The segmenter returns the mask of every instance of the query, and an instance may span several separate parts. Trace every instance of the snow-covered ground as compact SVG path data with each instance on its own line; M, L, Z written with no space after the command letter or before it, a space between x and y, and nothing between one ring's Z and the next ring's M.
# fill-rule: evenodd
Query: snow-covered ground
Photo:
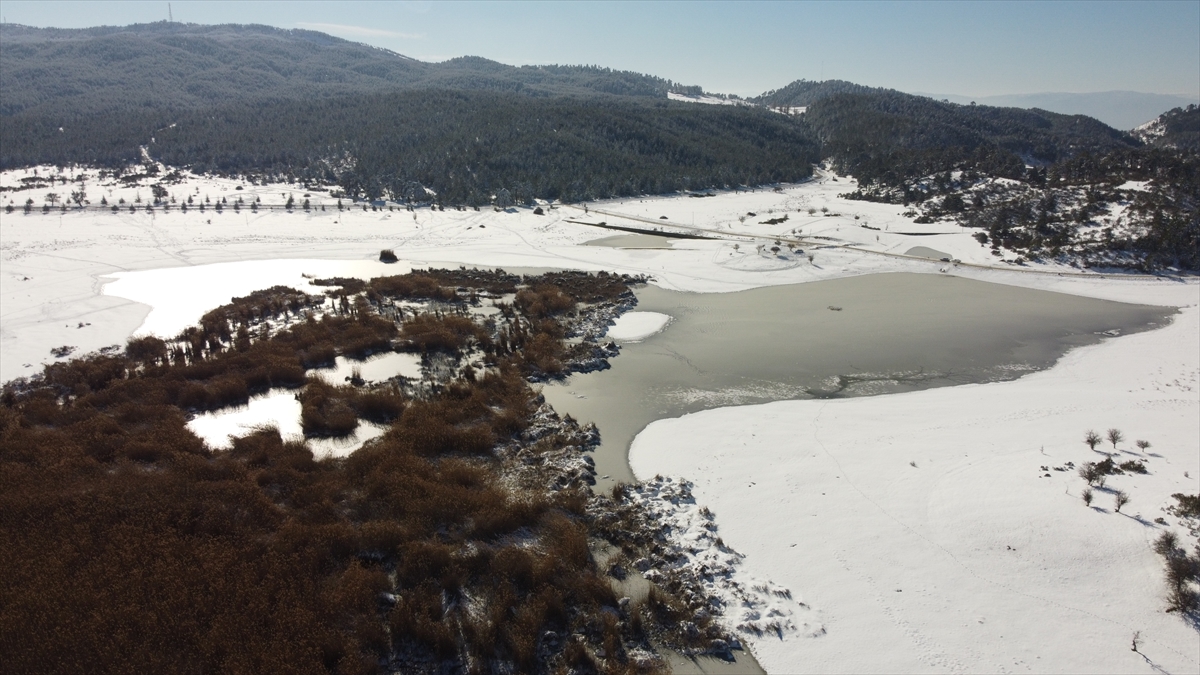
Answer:
M667 289L713 293L887 271L938 273L1117 300L1186 307L1170 327L1073 351L1051 370L1010 382L860 399L786 402L715 410L653 425L636 440L632 462L639 476L667 475L693 483L694 509L711 508L724 543L746 556L731 568L742 588L788 589L792 596L779 601L795 630L742 636L769 671L1144 671L1197 672L1200 659L1196 630L1164 611L1161 568L1149 545L1171 492L1196 492L1200 473L1199 284L1154 278L1118 279L1066 267L1005 265L956 225L913 223L900 206L844 200L856 183L824 172L805 184L696 197L645 198L552 208L467 211L368 207L338 200L325 190L186 175L166 186L169 209L145 209L157 176L126 185L88 170L38 168L67 181L14 191L33 171L0 173L0 205L15 207L0 217L0 381L33 374L54 357L49 349L69 344L78 354L121 343L137 330L169 335L227 299L279 282L308 290L310 277L402 273L414 266L552 267L645 274ZM1074 473L1051 468L1097 457L1081 442L1085 430L1110 427L1153 444L1143 456L1150 474L1109 480L1133 499L1118 515L1102 491L1091 510L1078 500L1082 482ZM612 232L569 220L714 236L675 241L670 248L640 249L582 245ZM60 201L82 187L90 208L61 210ZM959 265L905 255L916 246L944 253ZM403 262L386 266L375 260L381 248L393 249ZM250 203L281 207L290 195L294 210L248 209ZM1142 633L1141 655L1128 649L1135 630ZM1135 457L1129 441L1120 447L1122 456ZM688 511L679 522L702 522Z
M668 100L715 105L731 105L750 106L752 104L739 98L720 95L705 94L695 95L682 94L673 92L668 92Z
M624 314L617 318L607 332L607 337L615 340L629 342L642 340L663 330L671 320L670 316L656 312L649 312L633 311Z

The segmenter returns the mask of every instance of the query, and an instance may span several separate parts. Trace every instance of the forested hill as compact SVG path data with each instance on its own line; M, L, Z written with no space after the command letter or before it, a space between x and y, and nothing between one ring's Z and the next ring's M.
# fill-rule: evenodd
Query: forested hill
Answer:
M864 180L896 184L904 179L946 170L968 168L1015 179L1029 166L1047 165L1083 152L1102 153L1139 146L1140 142L1127 133L1111 128L1096 119L1080 115L1064 115L1046 111L955 104L889 90L877 90L866 93L837 93L811 101L804 119L823 145L824 156L833 158L842 169Z
M423 201L428 187L443 204L485 205L502 188L523 203L533 198L579 201L619 196L798 181L808 177L821 155L805 129L788 117L760 109L697 105L631 97L532 97L503 92L423 90L298 101L232 103L216 108L168 114L151 110L82 118L64 126L40 116L20 115L4 119L0 166L79 163L116 168L140 162L142 145L158 161L203 172L260 176L270 180L340 183L351 196Z
M155 160L191 170L306 182L338 183L348 196L409 201L478 206L500 199L527 203L534 198L576 201L802 180L823 159L859 180L858 198L908 203L925 219L949 219L986 231L987 242L1034 256L1080 251L1105 264L1200 268L1198 118L1196 108L1173 110L1135 134L1118 131L1090 117L1020 109L958 104L840 81L798 81L750 101L758 106L716 106L668 100L667 93L697 91L658 77L585 66L510 66L471 56L434 64L316 32L255 26L202 26L164 23L67 31L0 25L0 168L73 162L121 169L142 161L143 149ZM1083 248L1075 245L1109 212L1121 211L1121 221ZM778 114L779 107L805 107L803 115ZM1120 187L1131 180L1147 186L1134 194Z
M503 188L526 197L576 200L645 193L802 180L820 156L810 134L794 120L759 109L689 105L667 101L668 90L694 90L654 76L587 66L510 66L473 56L432 64L316 32L236 25L207 26L162 23L65 31L0 25L0 141L0 167L77 162L113 167L139 162L143 145L155 159L198 170L339 182L354 196L403 198L421 184L449 203L480 203Z
M839 94L879 94L894 91L886 89L875 88L840 80L813 81L801 79L793 82L779 89L769 91L757 97L749 99L753 103L766 106L808 106L818 101Z
M754 99L763 106L804 106L803 124L821 146L821 155L840 171L855 176L861 186L853 198L907 204L920 223L945 220L980 229L976 237L1000 257L1005 250L1021 252L1021 259L1051 258L1076 264L1146 269L1200 269L1200 110L1195 106L1171 110L1131 134L1118 131L1088 116L1059 114L1043 110L958 104L840 81L816 82L801 80Z
M1200 153L1200 107L1193 104L1183 108L1175 108L1164 113L1154 120L1134 130L1134 134L1149 145L1162 148L1177 150L1194 154Z
M0 116L28 113L85 115L131 109L182 110L207 107L231 101L327 98L415 89L460 89L518 92L534 96L608 94L665 99L674 82L647 75L586 66L510 66L476 57L463 57L440 63L427 63L381 49L308 30L286 30L260 25L202 25L163 22L119 27L76 29L45 29L9 24L0 25Z

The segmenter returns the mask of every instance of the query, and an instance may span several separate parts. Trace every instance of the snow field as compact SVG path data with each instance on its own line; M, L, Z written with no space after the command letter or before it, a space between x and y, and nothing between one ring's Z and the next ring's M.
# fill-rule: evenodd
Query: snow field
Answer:
M466 211L336 209L336 199L310 188L311 211L178 209L180 199L259 198L268 205L303 199L305 188L190 175L168 189L178 202L169 212L144 210L152 180L126 186L66 168L68 179L82 174L92 208L40 211L47 192L69 195L72 183L0 193L0 203L16 207L0 217L0 381L30 375L55 358L49 349L70 344L78 354L125 342L135 332L171 336L219 303L278 282L313 292L309 277L397 274L422 266L548 267L645 274L667 289L714 293L888 271L939 273L1123 301L1187 307L1172 326L1071 352L1053 369L1010 382L860 399L796 401L715 410L654 424L635 440L630 459L639 476L677 477L644 485L645 498L658 500L678 546L691 552L685 562L723 570L712 592L723 593L748 645L769 671L897 671L1196 672L1200 663L1195 632L1176 616L1164 614L1161 565L1149 546L1172 491L1196 492L1200 466L1200 395L1197 391L1199 285L1158 278L1107 280L1069 268L1031 265L1010 271L957 225L912 223L900 206L844 200L855 182L825 172L804 184L694 198L683 196L608 201L583 210L561 204L538 217L529 209ZM1100 458L1081 443L1083 431L1114 426L1128 434L1120 456L1133 458L1132 438L1154 443L1143 458L1151 474L1113 477L1108 483L1133 497L1121 514L1112 513L1111 495L1099 491L1092 510L1078 500L1083 481L1071 471L1040 470ZM668 249L623 249L580 245L612 232L566 221L570 218L636 227L681 226L712 230L716 240L678 240ZM918 245L985 267L958 266L903 256ZM0 187L13 188L32 172L0 172ZM386 266L375 260L383 247L395 250L402 262ZM117 213L95 207L101 197L128 202ZM1142 631L1144 657L1128 649L1133 631ZM775 237L805 241L771 251ZM26 216L21 207L28 197L38 205Z

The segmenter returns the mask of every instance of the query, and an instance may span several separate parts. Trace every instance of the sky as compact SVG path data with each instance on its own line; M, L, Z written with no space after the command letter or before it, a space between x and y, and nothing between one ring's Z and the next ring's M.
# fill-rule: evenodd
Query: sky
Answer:
M472 54L508 64L587 64L648 73L714 92L752 96L799 79L839 79L904 91L977 96L1047 92L1091 92L1121 90L1200 97L1200 0L1108 2L868 2L269 2L238 1L72 2L5 0L0 6L4 21L34 26L71 28L163 21L170 11L176 21L206 24L249 23L317 30L432 62Z

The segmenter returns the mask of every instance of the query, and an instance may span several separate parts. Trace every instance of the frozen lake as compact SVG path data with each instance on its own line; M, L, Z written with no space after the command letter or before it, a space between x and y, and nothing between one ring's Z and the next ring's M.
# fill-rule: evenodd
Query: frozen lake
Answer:
M663 332L624 345L608 370L572 376L567 382L545 385L542 393L558 412L598 425L603 441L595 457L599 476L598 491L617 481L633 482L626 455L634 436L653 421L719 407L789 399L864 396L970 383L1007 380L1048 367L1072 347L1096 343L1106 336L1138 332L1165 324L1174 309L1114 302L941 275L898 273L872 275L719 294L680 293L649 286L638 290L639 311L667 314L673 319Z

